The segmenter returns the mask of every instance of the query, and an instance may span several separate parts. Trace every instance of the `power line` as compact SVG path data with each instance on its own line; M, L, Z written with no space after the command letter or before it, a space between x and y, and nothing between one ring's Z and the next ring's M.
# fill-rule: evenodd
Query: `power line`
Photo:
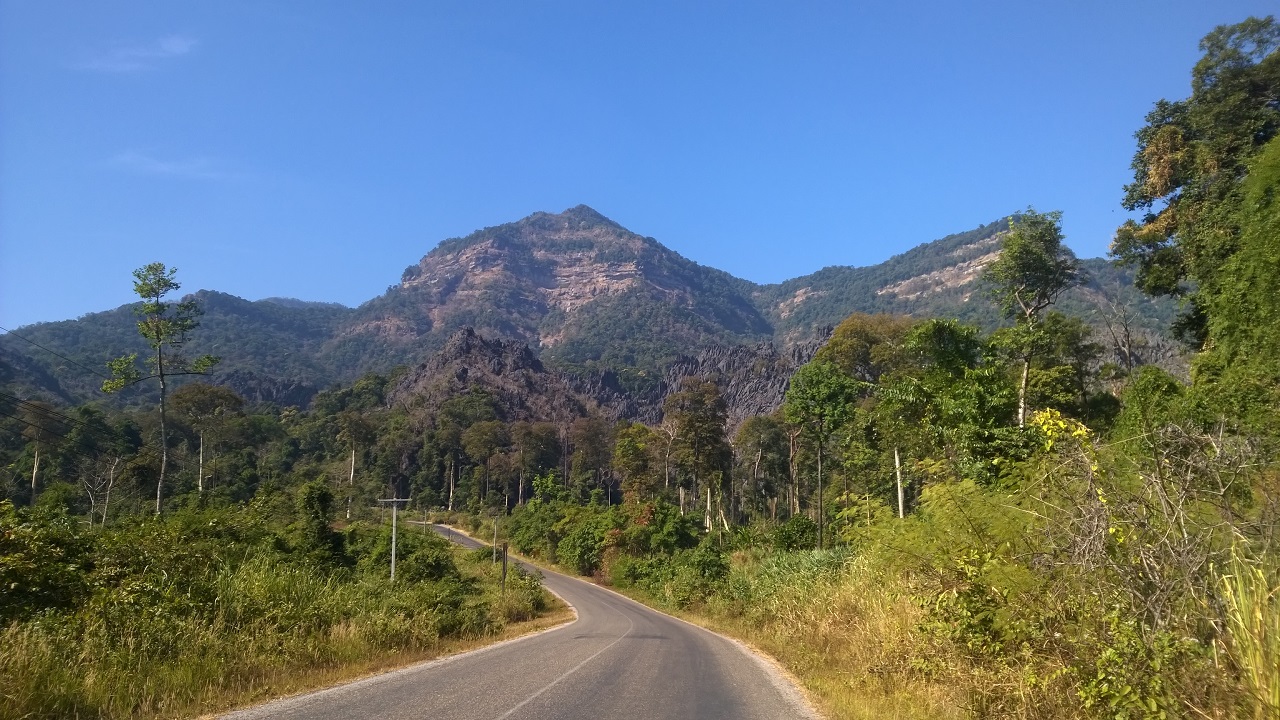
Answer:
M7 417L50 434L55 435L64 440L67 438L67 434L62 434L40 425L29 421L21 417L13 415L0 411L0 416ZM101 451L96 455L91 455L72 445L62 447L65 450L69 450L75 454L95 462L102 462Z
M118 436L108 428L97 426L58 412L42 405L0 392L0 398L6 399L17 404L20 408L39 415L58 423L77 426L97 436L98 439L109 443L113 443L119 440ZM144 440L134 452L135 459L149 454L153 460L158 450ZM0 413L31 426L65 439L70 433L60 433L22 418L10 415L6 413Z
M0 331L29 343L69 363L106 380L110 380L110 377L69 358L34 341L5 328L0 326Z

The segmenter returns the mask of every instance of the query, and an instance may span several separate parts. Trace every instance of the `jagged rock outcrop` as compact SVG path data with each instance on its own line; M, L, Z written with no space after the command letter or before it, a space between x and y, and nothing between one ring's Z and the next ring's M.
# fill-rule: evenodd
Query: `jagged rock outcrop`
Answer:
M287 380L259 374L248 370L237 369L226 373L217 374L213 379L216 384L225 386L233 390L250 404L269 403L284 407L290 406L307 407L319 389L313 385L295 380Z
M440 352L405 374L388 395L389 402L433 410L450 398L474 390L482 390L492 397L505 421L564 421L595 413L616 419L617 413L612 407L604 406L595 398L577 392L561 373L547 370L527 345L514 341L484 338L468 327L451 335Z
M790 378L799 367L811 360L831 332L828 327L821 339L796 343L781 349L770 343L761 343L754 346L715 346L704 349L697 356L680 358L667 368L664 385L667 393L677 391L685 377L706 377L716 382L727 404L729 425L734 428L749 417L771 413L782 405Z
M754 415L771 413L781 405L790 376L817 352L820 341L798 344L781 351L770 343L747 346L717 346L704 349L699 355L678 358L668 369L662 381L645 393L627 392L612 371L577 374L546 368L528 346L514 341L484 338L469 327L450 336L443 350L404 375L389 395L390 402L433 410L450 397L478 389L492 396L505 420L562 421L593 414L613 420L626 419L653 424L662 420L662 404L668 394L678 391L685 377L705 377L717 382L726 400L731 427Z

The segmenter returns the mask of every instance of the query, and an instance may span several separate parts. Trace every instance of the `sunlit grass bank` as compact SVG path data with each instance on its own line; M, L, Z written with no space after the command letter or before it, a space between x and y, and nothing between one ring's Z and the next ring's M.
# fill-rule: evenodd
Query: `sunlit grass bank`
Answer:
M501 639L566 620L572 614L543 590L538 579L518 575L508 580L505 594L499 595L497 571L486 558L451 547L419 528L400 533L401 575L393 585L380 562L352 568L318 566L264 547L242 555L231 542L217 556L212 546L193 539L200 552L155 572L146 557L172 550L147 546L156 536L134 533L136 558L116 558L100 538L93 568L83 575L89 587L79 589L83 601L71 607L45 610L7 621L0 631L0 718L137 718L194 716L312 688ZM9 547L25 530L11 522L5 529ZM369 547L376 548L379 529L369 528Z

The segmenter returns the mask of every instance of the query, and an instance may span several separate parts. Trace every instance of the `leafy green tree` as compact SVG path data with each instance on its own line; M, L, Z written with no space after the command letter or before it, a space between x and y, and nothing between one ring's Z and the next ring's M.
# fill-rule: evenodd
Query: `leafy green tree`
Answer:
M1225 416L1234 417L1260 431L1275 435L1274 415L1280 407L1280 139L1272 140L1254 160L1241 190L1239 250L1220 268L1216 294L1206 299L1208 349L1195 361L1195 378L1207 400Z
M581 481L589 480L592 485L603 489L607 488L606 476L610 467L613 448L612 428L608 422L597 416L574 419L570 427L569 436L573 452L571 460L572 476Z
M296 498L296 520L291 529L295 551L317 565L330 565L342 560L342 536L332 530L331 524L334 498L327 482L323 480L315 480L299 487Z
M724 490L723 483L728 473L732 455L726 438L727 412L726 404L716 384L711 380L687 377L682 382L680 391L669 395L664 402L664 420L671 424L674 440L674 456L678 465L691 476L691 491L697 498L705 485L708 500L704 518L707 529L712 527L711 495L714 486L719 485L722 495Z
M776 519L776 505L779 481L787 477L788 465L788 439L783 423L774 416L754 416L749 418L739 427L734 440L734 449L739 459L738 477L741 481L743 503L753 510L760 510L763 503L768 501L771 519Z
M160 387L160 432L161 462L156 488L155 514L162 512L163 492L168 468L167 387L168 379L176 376L205 374L219 359L211 355L188 358L180 351L189 333L197 327L201 310L194 300L188 299L174 305L163 299L181 287L176 278L177 270L156 261L134 271L134 291L143 300L134 312L140 317L136 327L153 352L146 361L146 375L139 367L136 352L108 362L111 378L103 382L102 391L113 393L144 380L157 379Z
M902 361L902 344L906 334L915 323L911 318L898 315L854 313L837 325L827 343L820 348L814 358L820 361L832 363L848 376L867 382L876 383L881 375L900 365Z
M999 258L988 266L983 276L1002 311L1017 322L1017 329L1007 335L1008 345L1022 364L1022 374L1019 392L1018 425L1025 425L1027 409L1027 391L1032 360L1042 351L1045 340L1041 325L1041 314L1053 304L1060 294L1078 282L1078 263L1070 249L1064 246L1060 225L1061 212L1052 212L1043 214L1030 210L1011 220L1011 228L1003 241Z
M850 419L858 392L856 383L832 364L815 361L802 366L792 377L784 400L783 413L786 421L796 426L809 437L815 449L817 464L817 507L818 547L823 545L823 519L824 513L822 495L824 449L833 434Z
M492 459L499 451L509 447L511 440L510 432L505 424L497 420L476 422L462 433L461 440L463 448L469 457L484 467L483 484L480 496L481 502L487 502L491 477Z
M57 414L53 407L46 403L38 401L30 401L24 403L20 410L23 424L22 437L30 442L33 450L32 467L30 486L32 504L34 504L37 490L37 480L41 463L41 454L42 444L47 451L62 437L55 430L57 419Z
M524 505L526 498L525 493L529 478L555 469L559 464L560 451L559 432L555 424L543 422L532 423L523 421L514 423L510 429L518 476L517 505Z
M372 443L375 437L375 427L368 417L354 410L347 410L340 413L337 418L339 429L337 437L338 441L349 447L350 451L348 486L345 505L345 516L347 520L351 520L353 496L355 487L356 464L358 447L367 447Z
M1220 270L1240 248L1240 232L1235 211L1240 201L1240 181L1248 174L1250 161L1280 130L1280 29L1280 25L1270 15L1216 28L1199 43L1203 55L1193 68L1191 97L1177 101L1159 100L1136 135L1138 146L1132 164L1135 179L1125 187L1124 208L1147 211L1141 221L1127 221L1117 232L1111 251L1120 261L1137 267L1136 284L1152 295L1188 295L1189 309L1174 329L1199 348L1206 340L1205 309L1214 303Z
M655 431L641 423L628 423L617 429L612 461L613 469L620 479L625 502L637 504L650 498L656 493L658 485L656 472L660 465L655 455L655 450L660 447L661 441Z
M977 329L951 320L934 320L923 322L910 332L904 344L911 358L910 367L883 378L877 390L873 413L880 430L894 446L910 450L930 475L941 470L982 480L990 479L994 458L1018 453L1017 439L1007 429L1016 408L1016 395L1009 386L1003 368L993 361L991 347L980 337Z
M216 453L217 440L225 433L232 420L240 415L244 404L243 399L229 388L200 383L191 383L175 389L172 400L175 409L196 431L199 439L197 485L197 492L203 496L205 489L205 446L206 434L212 438L211 453Z

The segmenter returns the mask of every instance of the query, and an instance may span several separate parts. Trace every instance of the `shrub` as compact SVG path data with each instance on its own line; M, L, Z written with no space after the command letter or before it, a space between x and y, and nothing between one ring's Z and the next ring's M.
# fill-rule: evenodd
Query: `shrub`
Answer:
M776 529L774 535L774 545L778 550L785 551L808 550L815 548L817 543L817 524L805 515L794 515Z

